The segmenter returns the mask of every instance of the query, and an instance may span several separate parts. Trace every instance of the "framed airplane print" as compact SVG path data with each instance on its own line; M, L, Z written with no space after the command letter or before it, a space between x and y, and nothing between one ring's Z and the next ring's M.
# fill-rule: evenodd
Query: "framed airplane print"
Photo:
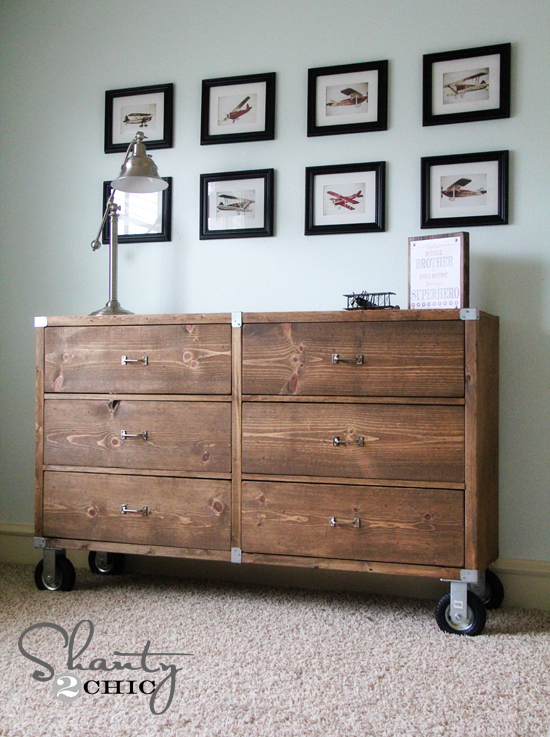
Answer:
M508 223L508 151L496 151L492 152L428 157L421 158L421 228L440 227L457 227L479 225L499 225Z
M306 168L305 219L305 235L314 235L371 232L380 232L385 230L385 162L378 162L312 167Z
M172 177L163 177L169 186L164 191L149 193L129 193L116 190L114 201L120 208L118 223L118 243L138 243L171 241L172 182ZM111 192L111 182L106 180L103 184L103 210L104 212ZM102 243L108 243L110 236L110 219L107 217L102 232Z
M200 179L200 239L214 239L274 236L274 169L266 169L208 174L201 174Z
M275 88L276 74L272 73L202 80L201 129L201 145L256 141L274 139L275 127Z
M511 43L430 54L423 56L423 126L476 121L510 117Z
M165 84L149 86L106 91L105 96L105 130L104 149L105 153L126 152L128 146L135 136L136 131L141 130L145 135L147 149L171 148L173 144L173 114L174 84Z
M336 66L314 68L308 70L308 96L307 137L316 136L387 130L388 108L388 60Z

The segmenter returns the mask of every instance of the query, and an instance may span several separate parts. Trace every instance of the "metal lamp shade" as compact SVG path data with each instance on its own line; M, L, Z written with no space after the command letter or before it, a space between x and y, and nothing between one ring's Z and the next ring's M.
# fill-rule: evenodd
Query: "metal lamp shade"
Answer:
M149 193L162 191L168 187L168 183L160 177L158 172L157 167L151 157L147 155L145 146L142 141L144 135L137 134L132 153L123 164L118 177L110 184L114 189L131 193Z

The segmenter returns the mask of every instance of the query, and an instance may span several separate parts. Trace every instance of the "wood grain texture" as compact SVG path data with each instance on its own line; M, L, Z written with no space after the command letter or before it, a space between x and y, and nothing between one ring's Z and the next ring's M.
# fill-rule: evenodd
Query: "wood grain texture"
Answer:
M69 326L120 326L143 325L168 325L205 324L231 324L231 313L194 313L182 314L176 313L174 314L147 314L113 315L63 316L47 316L47 325L60 327Z
M231 543L232 547L241 547L241 504L242 482L242 327L232 328L232 464L232 506Z
M464 515L463 492L450 490L416 489L320 485L263 482L243 482L243 551L254 553L368 560L444 566L462 566L464 561ZM329 526L329 517L335 517L336 527ZM359 527L351 526L354 519L360 520Z
M368 322L409 322L439 320L459 320L460 311L447 309L435 310L400 310L353 310L306 312L243 312L243 324L254 323L311 322L351 322L355 323Z
M243 473L279 474L283 471L292 475L406 479L464 482L464 408L451 406L367 405L245 403L243 407ZM348 442L345 446L333 447L334 435ZM358 436L364 436L364 447L358 447L354 442Z
M227 403L195 403L116 400L83 400L79 401L49 400L45 402L44 464L57 465L203 471L231 473L231 406ZM137 438L120 439L122 430L136 434L147 431L147 439Z
M423 321L406 323L377 322L359 323L292 323L245 325L243 329L243 394L372 396L464 397L464 324L460 321ZM332 354L338 354L341 363L333 364ZM359 353L364 363L356 365L354 361Z
M44 534L48 536L104 541L113 541L145 545L177 546L210 549L230 549L230 481L120 476L103 474L46 473L44 482ZM149 508L149 515L121 514L122 503L133 509Z
M220 561L231 562L231 550L222 550L191 548L176 546L144 545L109 541L101 541L79 540L62 537L46 537L46 546L57 548L64 548L70 550L117 552L136 555L192 559L211 561Z
M227 325L191 325L51 327L46 328L45 392L99 393L222 394L231 394L231 327ZM148 364L121 364L122 355L135 360L147 356Z
M499 447L499 319L482 313L480 320L467 322L466 341L466 400L466 493L465 498L466 552L466 567L483 571L498 557L499 543L498 487Z
M35 355L36 359L35 400L35 487L34 510L34 528L36 536L42 536L43 492L43 476L42 472L43 464L44 401L44 328L35 328Z

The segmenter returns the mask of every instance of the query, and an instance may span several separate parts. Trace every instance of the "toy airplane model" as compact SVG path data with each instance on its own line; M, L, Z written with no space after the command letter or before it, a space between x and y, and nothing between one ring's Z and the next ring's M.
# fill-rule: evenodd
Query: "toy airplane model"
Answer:
M140 113L131 113L128 115L126 115L123 121L124 124L134 124L139 125L140 128L147 127L147 124L152 120L152 114Z
M248 112L252 109L248 103L244 109L242 106L249 102L250 96L248 96L230 112L226 116L222 121L230 120L234 123L237 119Z
M441 190L441 197L445 196L453 200L456 198L461 197L480 196L486 194L487 190L482 188L475 190L471 190L461 189L463 187L471 182L471 179L461 178L446 188Z
M472 75L443 86L451 91L447 93L448 97L459 97L463 98L466 93L487 89L489 86L489 82L482 78L488 74L488 72L483 72Z
M357 197L362 199L363 195L360 189L356 194L349 196L344 196L338 193L331 191L327 191L329 198L336 207L344 207L350 210L356 209L350 205L358 205Z
M357 294L355 293L343 295L347 298L347 305L346 310L367 310L390 309L400 309L399 306L395 306L391 304L391 296L396 294L392 292L370 293L365 291Z
M331 101L327 103L327 106L340 106L359 105L364 102L368 100L368 94L364 95L352 88L348 88L341 90L341 93L348 96L344 100L338 101Z
M224 201L218 204L217 209L225 211L246 212L247 210L254 201L246 198L241 198L231 195L219 194L218 197Z

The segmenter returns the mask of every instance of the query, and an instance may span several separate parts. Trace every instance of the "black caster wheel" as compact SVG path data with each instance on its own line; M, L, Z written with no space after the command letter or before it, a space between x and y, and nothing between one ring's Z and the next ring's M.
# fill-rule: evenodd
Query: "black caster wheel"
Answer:
M485 573L485 591L481 599L486 609L496 609L500 607L504 598L504 588L498 576L492 571L488 569Z
M123 572L125 565L125 555L121 553L109 553L101 555L95 551L89 551L88 563L92 573L103 575L118 575Z
M485 606L479 597L469 590L467 597L467 613L463 622L459 623L453 622L450 615L450 607L451 597L450 593L443 596L439 601L435 610L435 618L438 625L441 630L447 633L472 636L477 636L483 631L486 621L486 611Z
M42 560L38 563L35 569L35 581L36 585L39 590L59 591L69 591L73 589L76 579L76 575L74 567L70 560L62 555L56 555L55 564L55 577L53 582L46 581L44 574L44 561Z

